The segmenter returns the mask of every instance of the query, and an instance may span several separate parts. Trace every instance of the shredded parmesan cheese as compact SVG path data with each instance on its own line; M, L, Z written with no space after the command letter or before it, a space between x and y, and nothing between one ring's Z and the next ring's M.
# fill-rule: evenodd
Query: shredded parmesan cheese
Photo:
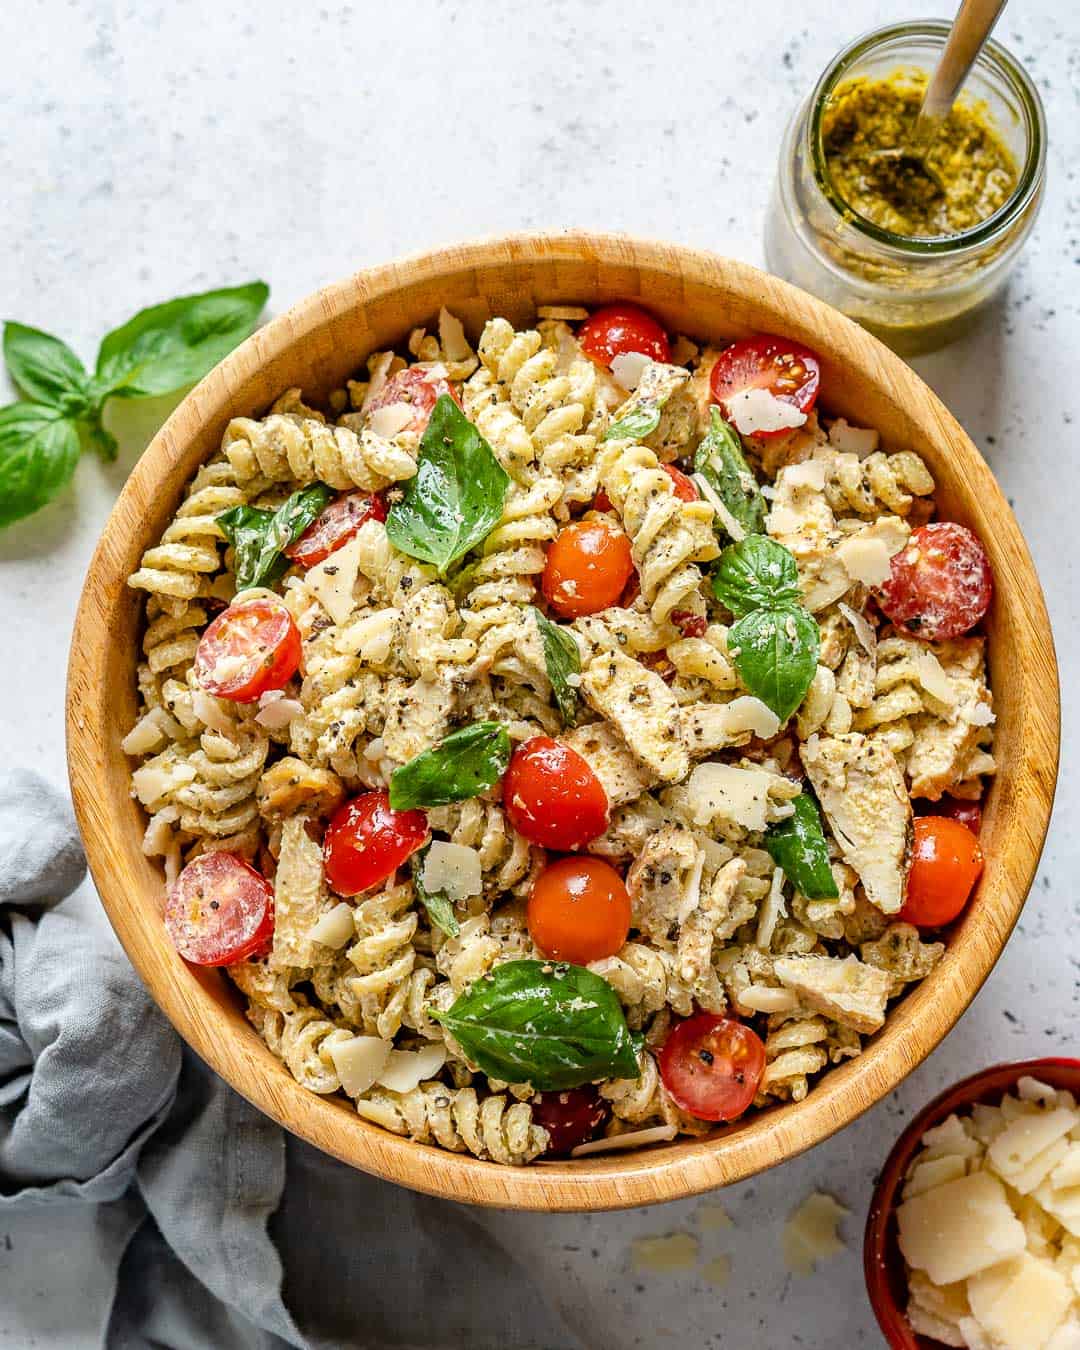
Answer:
M405 1093L413 1090L423 1081L433 1078L442 1068L445 1063L447 1053L445 1044L440 1042L428 1045L417 1051L392 1050L376 1081L382 1086L394 1092Z
M785 1262L790 1270L799 1275L808 1276L813 1272L815 1265L842 1251L844 1244L838 1233L838 1224L849 1212L832 1197L820 1192L814 1192L789 1216L782 1235L782 1245Z
M743 436L751 436L760 432L773 432L802 426L807 420L806 415L791 402L776 397L766 389L752 388L735 394L724 400L729 419Z
M366 1092L375 1084L387 1063L393 1048L392 1042L369 1036L355 1036L347 1040L329 1044L328 1052L341 1081L343 1090L351 1097L356 1097Z
M881 586L891 575L891 556L883 539L863 535L856 535L839 543L836 553L851 580L872 587Z
M323 561L308 570L304 579L307 586L336 624L343 625L351 614L355 604L353 593L358 573L361 554L365 543L359 534L341 548L332 553Z
M429 894L442 893L455 904L482 893L482 868L479 854L473 848L435 839L430 846L426 856L422 878L424 888Z
M370 415L367 425L374 434L388 439L393 437L410 425L415 415L415 410L409 403L397 402L379 408Z
M637 352L625 352L617 355L612 359L610 368L613 376L626 390L631 391L635 390L640 382L643 372L649 363L649 359L645 354Z
M767 771L708 761L695 767L687 784L687 797L695 823L704 826L718 817L731 821L749 830L764 831L768 825L766 813L771 776Z
M631 1243L632 1263L635 1270L641 1273L668 1274L692 1269L697 1265L699 1247L698 1240L690 1233L674 1233L666 1236L641 1238Z
M347 903L341 902L321 916L308 932L308 936L311 940L339 951L355 934L354 914L353 907Z
M838 451L855 454L861 461L877 450L879 442L879 435L876 429L859 428L852 426L843 418L838 418L832 423L828 434L830 444Z
M670 1141L679 1133L675 1125L660 1125L590 1141L574 1147L571 1151L572 1157L639 1147L654 1143Z

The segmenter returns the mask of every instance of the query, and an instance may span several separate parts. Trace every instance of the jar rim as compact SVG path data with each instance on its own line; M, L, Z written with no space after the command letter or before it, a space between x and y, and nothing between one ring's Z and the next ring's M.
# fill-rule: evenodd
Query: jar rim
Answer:
M947 20L905 21L866 32L843 48L824 71L811 94L807 133L814 176L826 200L854 229L905 256L930 256L960 253L980 246L1000 236L1023 214L1041 186L1046 158L1046 124L1044 108L1035 85L1019 61L999 43L989 39L976 60L975 67L989 67L1004 79L1022 109L1025 126L1026 152L1014 191L991 216L964 231L938 236L909 236L887 230L859 212L836 191L826 160L822 130L823 115L828 98L856 62L879 47L902 39L940 39L942 47L952 27Z

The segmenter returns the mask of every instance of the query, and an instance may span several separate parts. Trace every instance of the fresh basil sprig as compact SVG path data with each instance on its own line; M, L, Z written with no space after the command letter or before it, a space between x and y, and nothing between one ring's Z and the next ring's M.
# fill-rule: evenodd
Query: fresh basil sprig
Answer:
M431 1011L459 1043L468 1058L489 1076L515 1083L527 1082L539 1090L564 1090L604 1078L638 1078L640 1071L634 1045L615 991L604 979L583 967L532 960L504 963L476 981L444 1012Z
M235 550L236 589L242 591L251 587L269 585L283 574L289 564L283 550L300 537L334 496L333 490L321 483L316 483L293 494L274 511L242 505L231 508L216 517L216 522Z
M701 474L713 489L730 513L749 535L763 533L767 506L752 471L744 458L740 441L736 432L723 418L718 408L713 406L710 429L698 447L694 462L695 471ZM714 522L718 533L727 534L717 517Z
M412 873L416 897L424 907L431 922L449 937L457 937L460 932L460 925L454 912L453 903L444 892L428 892L423 885L423 874L430 843L421 850L413 855L411 861Z
M738 618L760 608L799 602L800 596L797 565L791 552L767 535L749 535L742 540L724 549L713 572L712 583L714 594Z
M391 807L396 810L435 806L470 799L494 785L506 773L511 753L510 738L505 724L495 721L480 721L453 733L431 749L422 753L392 773L389 793Z
M605 434L605 440L621 439L642 440L656 430L661 420L661 410L659 406L642 404L634 408L623 417L609 426Z
M546 670L552 688L552 692L564 724L569 727L574 725L578 714L580 698L579 691L568 677L580 674L581 666L580 649L572 636L534 607L533 612L542 640Z
M797 562L788 550L766 535L751 535L723 550L713 575L713 590L719 600L738 618L728 631L727 644L731 658L744 685L784 721L799 707L815 674L820 647L820 632L816 621L800 602Z
M451 564L485 539L499 521L510 480L485 439L448 394L438 398L419 446L416 474L405 482L402 495L389 511L385 529L392 544L408 556L433 564L443 577Z
M117 442L102 420L108 398L133 398L171 394L197 381L253 330L270 291L263 282L184 297L144 310L102 340L93 375L65 343L50 334L10 320L4 325L3 352L9 374L26 399L0 409L0 527L31 514L54 498L69 481L83 447L92 447L107 460L116 459Z
M817 803L811 795L805 792L793 800L794 811L792 815L771 827L764 838L764 847L799 892L809 899L839 898L839 891L829 863L828 848Z

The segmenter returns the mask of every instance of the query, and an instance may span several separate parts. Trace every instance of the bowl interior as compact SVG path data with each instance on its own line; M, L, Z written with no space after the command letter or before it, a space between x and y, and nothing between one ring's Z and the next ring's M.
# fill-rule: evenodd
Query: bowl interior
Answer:
M886 1093L937 1044L976 993L1019 915L1041 850L1056 778L1058 735L1057 671L1041 592L1018 527L985 463L941 403L901 361L864 331L803 292L743 265L694 251L600 235L518 236L451 248L369 271L322 291L267 325L233 353L185 399L139 461L114 509L88 573L74 635L69 673L68 742L73 794L94 877L111 920L143 980L184 1037L234 1087L290 1129L354 1165L426 1191L473 1202L544 1209L605 1208L669 1199L729 1183L798 1153L844 1125ZM879 429L886 445L923 454L938 483L939 514L966 522L986 542L998 588L988 624L1000 770L986 805L982 841L991 863L936 972L892 1010L889 1022L860 1057L827 1074L803 1103L782 1106L699 1140L516 1171L396 1138L362 1120L344 1102L316 1097L295 1084L249 1027L224 975L187 967L174 953L160 925L162 875L139 851L144 821L129 792L130 766L118 744L134 720L139 597L124 585L145 547L160 536L196 466L216 449L231 415L260 415L281 391L296 385L317 401L355 372L371 350L401 343L414 325L430 324L443 303L462 318L474 338L492 313L529 325L539 304L561 301L592 305L618 298L638 299L675 331L714 341L764 331L793 336L821 356L823 401L829 411Z
M909 1123L888 1157L871 1201L864 1238L864 1268L869 1298L882 1331L893 1350L942 1350L941 1343L913 1332L902 1312L907 1299L906 1266L898 1245L898 1228L895 1211L904 1177L926 1131L939 1124L954 1111L961 1112L977 1103L996 1104L1022 1077L1030 1076L1080 1097L1080 1059L1048 1058L989 1067L959 1082L938 1096Z

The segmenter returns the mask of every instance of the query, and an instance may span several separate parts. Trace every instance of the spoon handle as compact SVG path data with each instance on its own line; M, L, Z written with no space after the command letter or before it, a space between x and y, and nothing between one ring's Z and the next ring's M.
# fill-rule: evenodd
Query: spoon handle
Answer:
M912 134L912 147L925 146L934 138L951 109L958 93L1005 5L1006 0L963 0L943 51L926 90Z

